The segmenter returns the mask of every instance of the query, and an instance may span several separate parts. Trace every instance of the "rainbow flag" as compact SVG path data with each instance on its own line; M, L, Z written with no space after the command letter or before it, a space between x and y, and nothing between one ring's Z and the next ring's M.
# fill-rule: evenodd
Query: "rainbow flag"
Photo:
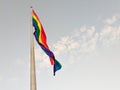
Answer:
M55 72L60 69L61 69L62 65L56 60L54 55L52 51L51 52L47 44L47 38L42 25L37 15L33 9L32 12L32 23L35 30L34 35L36 40L45 53L48 55L51 63L52 66L53 64L53 71L55 76Z

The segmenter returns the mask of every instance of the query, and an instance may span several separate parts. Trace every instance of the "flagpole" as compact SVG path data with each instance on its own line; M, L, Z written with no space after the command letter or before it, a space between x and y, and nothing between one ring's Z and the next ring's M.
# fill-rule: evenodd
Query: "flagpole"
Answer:
M30 90L37 90L36 85L36 76L35 63L35 59L34 46L34 40L33 33L32 20L32 15L31 13L30 22ZM32 12L32 6L30 7L31 9Z

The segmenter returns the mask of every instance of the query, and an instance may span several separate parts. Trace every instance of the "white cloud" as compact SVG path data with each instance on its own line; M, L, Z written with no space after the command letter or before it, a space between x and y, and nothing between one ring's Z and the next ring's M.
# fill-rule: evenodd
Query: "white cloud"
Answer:
M66 47L64 51L67 52L65 51L70 52L68 51L72 52L70 51L76 51L77 50L78 51L79 49L79 52L87 52L94 49L96 46L97 33L96 35L95 32L95 27L94 26L88 27L84 26L79 29L81 30L79 30L74 33L71 34L73 35L67 36L67 41L63 44L61 45L64 47ZM60 40L62 41L57 42L54 46L58 48L56 48L57 50L57 52L62 52L60 51L59 50L59 46L57 47L57 45L61 44L59 43L63 41L62 40Z
M110 26L107 26L103 27L102 31L100 33L101 36L111 33L111 32L113 29L114 28Z
M67 47L67 46L66 42L70 42L69 39L69 37L63 37L59 40L61 41L56 42L58 43L53 44L53 47L56 49L54 53L56 54L60 54L58 53L64 51Z
M120 17L120 15L118 14L113 15L111 18L109 18L105 19L104 22L105 23L110 25L115 23Z
M112 42L115 40L119 40L120 38L120 26L116 27L110 26L104 26L100 33L100 40L103 45L107 45L107 46Z
M80 48L81 52L88 52L94 50L96 46L96 39L97 39L95 27L93 26L89 27L85 27L84 32L80 32L82 34L78 37L82 37L80 39ZM82 31L83 28L80 28L80 31Z
M79 43L78 42L74 42L72 43L68 46L68 50L71 50L76 48L79 47Z

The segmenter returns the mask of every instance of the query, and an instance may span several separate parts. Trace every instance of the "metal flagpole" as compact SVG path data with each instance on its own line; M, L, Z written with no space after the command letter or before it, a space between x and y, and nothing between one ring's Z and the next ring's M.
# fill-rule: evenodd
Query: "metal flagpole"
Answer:
M34 46L34 40L33 33L32 20L32 15L31 13L30 22L30 90L37 90L36 85L36 76L35 63L35 59ZM32 12L32 8L31 6L31 10Z

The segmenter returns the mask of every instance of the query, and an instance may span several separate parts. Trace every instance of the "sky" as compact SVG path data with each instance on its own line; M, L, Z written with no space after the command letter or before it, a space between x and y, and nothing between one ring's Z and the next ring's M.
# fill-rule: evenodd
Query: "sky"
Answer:
M54 53L57 59L62 65L62 69L56 72L56 76L54 78L51 64L48 57L42 50L34 40L35 49L36 71L37 86L37 90L120 90L120 40L120 0L48 0L35 0L37 1L31 0L0 0L0 42L1 40L0 47L0 90L30 90L30 29L31 23L30 25L31 11L30 6L34 6L33 7L41 21L47 36L47 41L50 48Z

